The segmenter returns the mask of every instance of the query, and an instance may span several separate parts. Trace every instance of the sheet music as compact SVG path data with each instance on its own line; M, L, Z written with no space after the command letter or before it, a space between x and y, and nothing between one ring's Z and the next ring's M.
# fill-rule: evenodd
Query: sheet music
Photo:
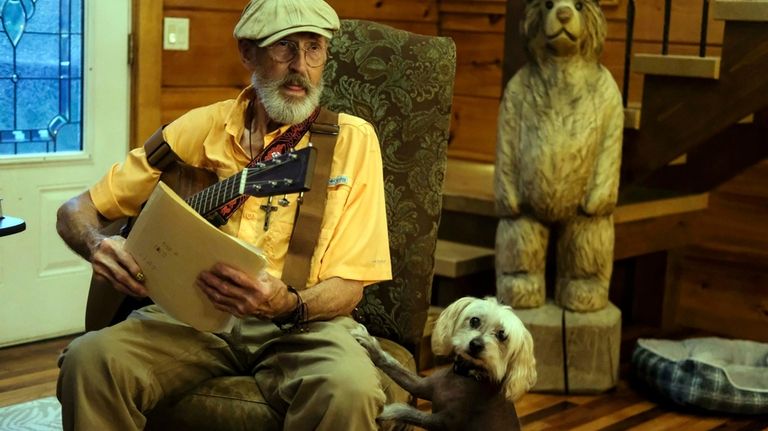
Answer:
M195 286L195 280L201 271L210 269L215 263L224 262L255 277L266 265L266 257L254 247L217 229L198 214L164 183L160 182L151 195L127 239L125 249L133 255L146 277L145 283L151 299L174 318L201 331L216 332L226 332L230 330L235 320L234 316L216 309L201 290Z

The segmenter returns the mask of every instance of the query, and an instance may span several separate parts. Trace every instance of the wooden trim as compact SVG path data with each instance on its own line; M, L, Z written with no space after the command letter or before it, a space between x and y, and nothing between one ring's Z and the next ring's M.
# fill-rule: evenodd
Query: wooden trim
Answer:
M139 147L161 124L161 100L163 0L132 0L132 15L133 61L131 73L132 82L131 93L131 127L130 142L131 148Z
M616 224L625 223L677 214L688 213L707 209L709 200L709 193L702 194L655 200L633 204L623 205L618 206L614 213L614 221Z
M675 55L641 54L635 54L632 61L631 68L633 72L638 73L669 76L714 79L719 79L720 71L720 57L706 57Z
M737 0L716 0L712 6L712 14L714 19L721 20L748 21L768 21L768 2Z

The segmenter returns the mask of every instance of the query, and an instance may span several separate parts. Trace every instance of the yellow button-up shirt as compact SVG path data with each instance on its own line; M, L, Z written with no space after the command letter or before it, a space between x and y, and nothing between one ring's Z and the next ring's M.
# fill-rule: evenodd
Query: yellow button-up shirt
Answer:
M366 285L391 278L381 155L378 140L372 125L364 120L350 115L339 114L340 128L331 169L327 201L318 243L312 258L308 286L332 277L361 281ZM182 160L191 165L212 170L222 180L242 170L250 160L240 144L244 129L245 112L254 92L249 87L234 100L228 100L192 110L167 126L163 132L164 138ZM267 203L267 198L249 197L243 206L221 228L224 232L248 242L263 250L268 259L267 271L276 278L281 276L295 215L297 194L286 196L291 203L285 207L277 205L279 197L273 198L272 205L279 208L270 215L269 230L264 230L265 212L259 207ZM100 213L109 219L136 215L158 182L161 172L148 164L143 147L130 151L124 163L115 163L107 174L90 189L90 195ZM289 127L285 126L264 137L264 148ZM310 138L308 133L297 145L297 149L307 147Z

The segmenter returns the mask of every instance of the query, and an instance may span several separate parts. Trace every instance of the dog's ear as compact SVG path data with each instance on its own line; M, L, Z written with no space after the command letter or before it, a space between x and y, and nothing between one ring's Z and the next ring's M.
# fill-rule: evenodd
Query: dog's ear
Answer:
M517 351L511 355L507 367L507 374L504 382L505 394L508 400L516 400L536 384L537 377L536 364L532 337L528 330L523 328L521 336L521 343Z
M437 320L431 338L432 350L434 354L441 356L446 356L452 352L452 346L450 340L454 332L457 321L464 310L469 304L478 299L471 297L464 297L449 305L446 309L442 311Z

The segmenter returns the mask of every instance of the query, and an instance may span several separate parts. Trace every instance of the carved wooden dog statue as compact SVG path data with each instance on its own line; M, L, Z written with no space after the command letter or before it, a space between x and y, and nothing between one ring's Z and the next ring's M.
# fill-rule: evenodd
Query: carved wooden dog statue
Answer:
M613 261L614 230L612 213L617 200L623 128L623 110L620 92L609 71L598 62L605 37L606 21L596 0L528 0L523 29L530 61L507 83L499 115L495 182L496 204L500 218L496 239L497 294L500 299L516 308L539 307L545 302L545 262L550 235L556 235L557 249L556 303L573 311L596 311L606 306Z

